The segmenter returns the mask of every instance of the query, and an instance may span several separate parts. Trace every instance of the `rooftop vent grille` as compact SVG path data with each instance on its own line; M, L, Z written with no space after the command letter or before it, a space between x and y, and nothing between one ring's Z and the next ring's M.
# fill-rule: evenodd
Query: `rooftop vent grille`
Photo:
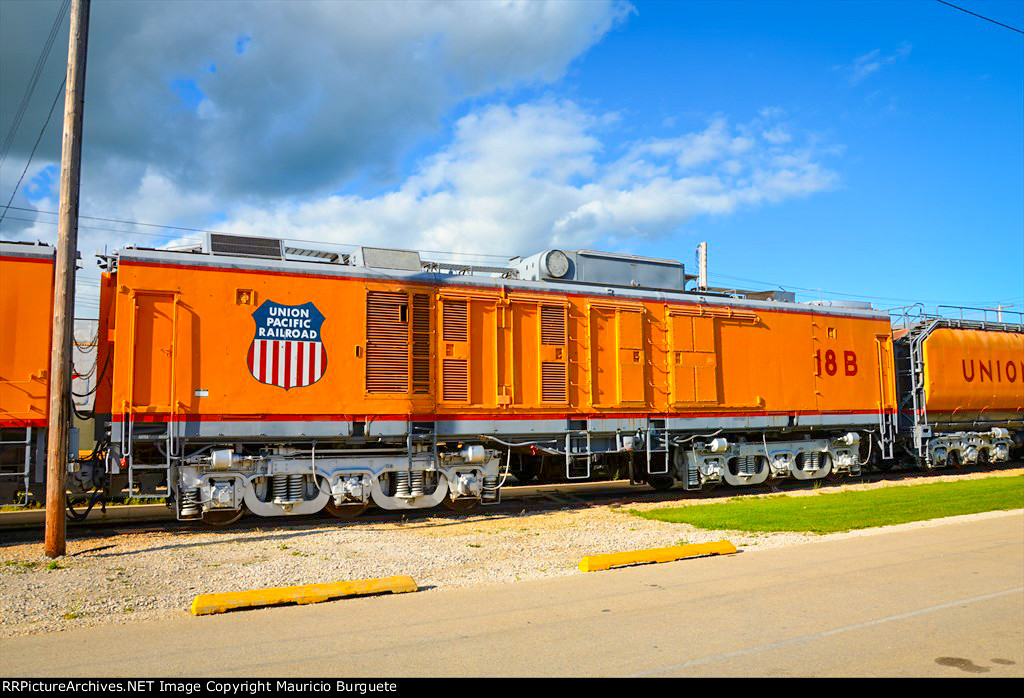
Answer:
M347 263L348 256L343 254L324 250L320 250L308 248L294 247L287 246L284 249L285 254L296 257L333 262L338 262L339 260L343 263Z
M282 243L281 239L245 236L240 236L210 233L209 240L210 254L221 255L253 257L275 259L283 259Z
M422 267L421 259L419 253L414 251L382 248L362 247L360 251L363 265L367 267L389 269L413 271L420 271Z

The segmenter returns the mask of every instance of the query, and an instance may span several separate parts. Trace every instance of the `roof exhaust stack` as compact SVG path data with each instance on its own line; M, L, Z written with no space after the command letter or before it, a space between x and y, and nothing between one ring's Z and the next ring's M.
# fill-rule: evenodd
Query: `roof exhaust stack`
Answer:
M702 242L698 244L696 252L698 272L697 287L697 291L706 291L708 287L707 252L707 242Z

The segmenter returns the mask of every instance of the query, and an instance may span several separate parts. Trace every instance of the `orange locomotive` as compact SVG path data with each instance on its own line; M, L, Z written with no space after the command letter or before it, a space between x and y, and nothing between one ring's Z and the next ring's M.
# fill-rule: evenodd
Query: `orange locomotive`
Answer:
M305 514L325 508L336 516L355 516L372 503L390 510L496 502L506 479L552 481L622 476L663 489L679 482L688 491L715 484L753 485L777 478L816 479L892 464L898 447L926 466L1008 460L1024 433L1024 325L920 315L894 334L888 314L859 303L795 303L791 293L683 289L692 278L677 261L591 252L549 250L502 266L484 267L423 260L417 252L361 248L351 255L290 246L277 239L211 235L205 245L184 252L130 248L102 258L96 417L106 452L105 474L95 460L75 465L79 484L105 476L111 491L170 498L180 518L228 524L247 510L265 516ZM0 347L0 413L4 426L3 474L23 489L42 480L42 455L35 446L44 435L50 322L40 300L51 298L52 248L3 243L0 303L8 331Z
M891 452L897 404L889 317L869 309L681 291L687 278L679 262L591 252L548 251L495 269L424 262L416 252L362 248L352 256L286 247L277 240L212 235L207 249L182 252L128 249L110 258L102 286L99 362L112 365L97 394L97 414L107 415L113 467L145 479L168 473L180 517L226 522L247 508L261 515L301 514L325 508L338 515L352 515L372 502L386 510L497 501L500 481L508 474L583 479L617 470L661 488L679 479L688 490L715 483L757 484L771 477L821 478L833 473L858 473L872 440Z
M48 419L48 381L52 324L54 248L48 245L6 242L0 242L0 324L4 328L0 335L0 503L20 501L32 488L32 484L43 482L45 467L46 428Z

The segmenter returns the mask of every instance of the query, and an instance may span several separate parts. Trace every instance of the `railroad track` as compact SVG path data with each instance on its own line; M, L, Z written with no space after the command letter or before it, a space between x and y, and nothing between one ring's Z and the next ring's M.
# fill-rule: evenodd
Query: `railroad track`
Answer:
M511 501L534 498L563 504L602 494L619 494L627 492L658 494L645 485L630 486L628 479L611 481L518 486L502 488L502 502L496 505L474 508L471 513L487 512ZM97 504L84 520L68 519L68 525L74 527L93 526L106 524L147 523L162 521L176 521L175 514L164 504L109 505L104 510ZM41 526L44 522L45 510L39 508L0 512L0 530ZM407 512L383 512L373 509L370 513L360 516L358 520L384 520L400 518L421 518L440 513L455 513L444 509L437 508L422 510L411 510ZM279 523L286 521L312 520L321 516L317 514L303 517L289 518L269 518L266 520Z
M511 486L503 488L501 502L495 505L479 506L467 512L453 512L440 508L393 512L372 509L352 522L381 522L422 519L441 516L460 517L486 515L490 513L505 515L514 514L517 510L532 511L578 506L686 500L713 500L741 495L794 492L822 488L840 488L845 485L887 481L898 482L932 478L943 475L994 473L1024 467L1024 461L1002 465L979 465L952 470L948 469L929 471L913 469L866 473L859 477L832 481L806 481L786 480L740 489L723 486L690 493L678 487L665 491L656 491L646 485L631 485L628 480ZM192 530L203 525L199 522L176 520L174 512L164 504L110 505L104 510L97 505L84 520L68 520L69 529L84 529L102 527L135 528L154 523L164 523L163 530L187 529ZM325 521L339 521L322 512L314 515L282 518L266 518L246 517L227 530L266 529L300 526L320 525ZM15 511L0 512L0 531L31 531L43 526L45 509L26 509Z

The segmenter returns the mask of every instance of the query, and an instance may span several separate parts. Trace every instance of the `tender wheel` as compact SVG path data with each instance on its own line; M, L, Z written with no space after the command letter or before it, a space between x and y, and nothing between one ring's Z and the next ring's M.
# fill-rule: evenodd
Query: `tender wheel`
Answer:
M454 499L451 498L450 494L446 494L441 503L446 509L455 512L466 512L472 510L477 505L478 500L474 498L465 497Z
M947 457L946 466L954 468L959 470L962 466L959 451L950 451Z
M669 475L649 475L647 481L650 486L657 491L665 491L671 489L675 482L673 477Z
M369 506L369 502L361 503L348 503L340 505L335 505L333 499L329 499L324 509L332 516L338 519L347 520L356 518L366 511Z
M238 521L244 515L244 507L237 510L216 510L204 512L202 516L202 521L206 524L213 527L226 527Z

